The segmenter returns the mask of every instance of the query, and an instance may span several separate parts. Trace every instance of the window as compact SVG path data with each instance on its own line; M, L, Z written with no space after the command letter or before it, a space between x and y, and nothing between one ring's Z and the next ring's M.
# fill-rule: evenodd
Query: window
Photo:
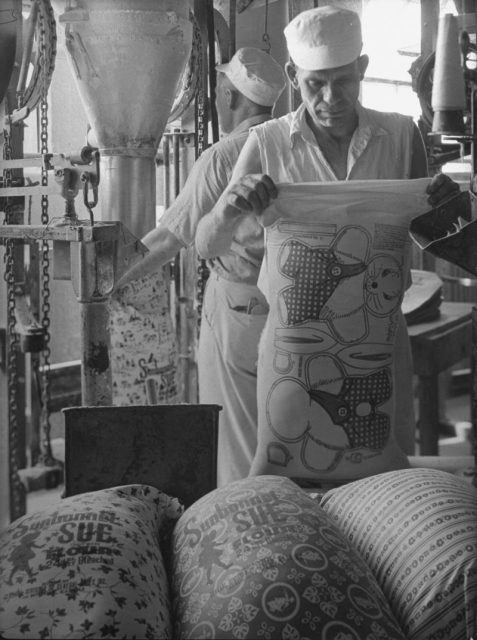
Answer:
M417 120L421 111L417 95L412 88L412 80L409 69L420 53L420 0L365 0L363 4L362 19L363 39L364 43L363 52L369 55L370 61L362 87L361 99L364 106L384 111L395 111L412 116Z

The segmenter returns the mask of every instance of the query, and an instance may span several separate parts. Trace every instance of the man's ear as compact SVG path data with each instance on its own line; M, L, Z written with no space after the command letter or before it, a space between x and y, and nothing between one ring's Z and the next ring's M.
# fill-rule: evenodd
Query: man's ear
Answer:
M239 95L240 95L238 91L232 88L227 87L224 92L226 103L228 107L231 111L236 109L239 102Z
M369 63L369 59L368 55L364 54L358 58L358 65L360 73L360 80L363 80L364 78L365 73Z
M295 65L291 62L287 62L285 65L285 71L287 76L290 83L293 87L294 89L298 89L297 69L296 69Z

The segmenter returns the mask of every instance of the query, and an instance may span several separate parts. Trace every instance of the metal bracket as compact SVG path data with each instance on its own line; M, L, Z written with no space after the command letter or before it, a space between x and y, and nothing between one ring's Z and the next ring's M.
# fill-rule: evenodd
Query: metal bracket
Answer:
M0 237L20 239L25 241L34 240L46 240L53 241L54 252L56 242L59 242L59 249L64 250L64 243L70 243L71 278L78 301L83 302L99 301L111 294L116 283L126 270L143 257L148 251L146 246L119 222L100 222L92 226L87 223L71 224L64 220L57 223L45 226L39 225L0 225Z
M0 190L0 197L51 195L60 195L65 199L66 203L65 217L72 221L78 221L74 207L74 200L82 187L84 195L83 200L92 221L92 210L98 202L98 187L100 179L100 155L97 149L90 147L83 147L80 151L68 155L60 154L44 154L18 159L0 160L0 170L7 170L32 168L41 168L50 171L54 171L54 180L51 184L45 185L31 184L26 186L18 185L6 187L2 186ZM91 187L94 196L91 202L88 196Z

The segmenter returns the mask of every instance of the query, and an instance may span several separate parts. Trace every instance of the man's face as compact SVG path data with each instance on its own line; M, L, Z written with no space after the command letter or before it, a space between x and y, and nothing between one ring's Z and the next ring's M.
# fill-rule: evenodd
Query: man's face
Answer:
M355 127L356 113L355 108L359 95L360 85L368 61L366 56L362 56L357 60L345 66L324 70L307 70L289 67L287 71L293 86L300 91L302 100L307 110L309 117L309 123L312 129L326 129L331 135L349 132Z
M217 75L215 96L217 113L221 132L228 133L233 129L233 123L232 118L233 114L230 107L231 101L231 90L234 88L232 84L224 73L218 73Z

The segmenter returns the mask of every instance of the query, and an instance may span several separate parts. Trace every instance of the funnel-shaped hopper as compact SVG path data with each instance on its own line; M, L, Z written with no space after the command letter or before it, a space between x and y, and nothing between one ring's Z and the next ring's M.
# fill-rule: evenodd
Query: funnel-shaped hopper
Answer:
M461 58L457 20L452 14L446 14L440 18L437 38L432 96L432 107L434 111L434 116L432 129L433 133L446 134L460 134L464 132L463 113L466 106L464 75Z
M171 109L181 77L190 54L192 38L192 24L189 18L189 0L77 0L75 8L65 11L58 20L65 25L66 47L84 108L101 152L102 162L99 202L103 219L120 221L139 237L155 226L155 155Z
M463 115L463 110L440 110L434 112L432 127L432 132L436 134L440 134L452 136L453 135L462 135L465 133L465 129Z

